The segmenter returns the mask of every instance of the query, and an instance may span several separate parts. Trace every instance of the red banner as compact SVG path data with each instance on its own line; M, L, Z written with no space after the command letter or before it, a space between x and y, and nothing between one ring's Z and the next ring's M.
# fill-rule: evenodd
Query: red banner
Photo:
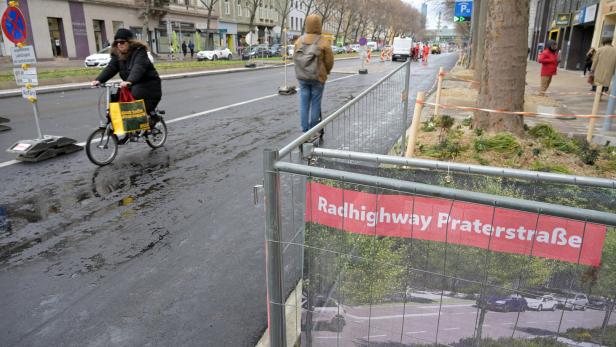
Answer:
M594 266L599 266L606 232L606 226L557 217L488 206L444 199L404 195L393 195L375 194L339 189L310 181L307 185L306 208L306 221L331 227L358 234L393 237L402 237L464 245L500 252L535 256Z

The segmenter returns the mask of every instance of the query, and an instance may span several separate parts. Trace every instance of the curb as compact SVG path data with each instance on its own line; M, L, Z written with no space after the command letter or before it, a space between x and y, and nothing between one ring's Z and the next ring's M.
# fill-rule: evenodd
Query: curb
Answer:
M236 73L251 71L282 68L286 65L283 64L277 64L275 65L258 67L254 68L235 68L215 70L192 72L188 72L173 74L169 74L160 76L161 80L170 80L205 76L212 75L216 75ZM64 84L58 85L44 86L36 89L37 94L44 94L67 91L86 89L90 89L91 87L90 82L82 82L78 83ZM0 99L18 96L21 96L21 89L12 89L8 90L0 91ZM357 59L357 57L348 57L344 58L334 59L336 60L346 60ZM121 82L121 79L115 79L110 82ZM287 66L293 66L292 62L291 64L287 64Z

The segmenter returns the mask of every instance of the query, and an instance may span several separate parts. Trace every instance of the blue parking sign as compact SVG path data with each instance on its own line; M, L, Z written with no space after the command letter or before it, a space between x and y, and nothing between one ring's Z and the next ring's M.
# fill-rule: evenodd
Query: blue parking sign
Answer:
M454 16L459 17L468 17L468 18L472 17L472 1L470 0L456 0L455 5L455 12Z

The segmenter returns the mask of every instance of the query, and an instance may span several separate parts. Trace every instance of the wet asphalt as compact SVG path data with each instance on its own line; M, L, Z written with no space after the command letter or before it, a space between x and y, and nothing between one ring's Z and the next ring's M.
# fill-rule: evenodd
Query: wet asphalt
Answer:
M258 98L263 99L169 124L170 137L164 148L154 151L141 142L120 147L120 153L112 165L97 168L88 161L83 151L34 164L17 164L0 167L2 180L0 205L7 213L12 226L0 231L0 318L0 345L62 346L253 346L266 328L264 221L263 205L253 206L252 187L262 181L262 153L264 148L280 148L299 135L298 96L273 96L282 82L283 69L274 69L167 81L163 82L164 98L159 107L167 110L167 120ZM40 101L44 133L71 136L81 143L98 124L96 111L100 89L46 94ZM332 74L324 96L324 113L329 114L383 76L389 68L366 75ZM20 98L0 99L0 110L11 118L12 131L0 134L0 147L6 148L15 140L35 134L30 105ZM439 66L451 67L456 61L455 54L435 56L427 67L413 64L410 95L432 87ZM337 61L335 69L353 66L357 61ZM3 152L0 163L14 158ZM293 72L289 69L289 79L294 85ZM398 63L387 63L394 69Z

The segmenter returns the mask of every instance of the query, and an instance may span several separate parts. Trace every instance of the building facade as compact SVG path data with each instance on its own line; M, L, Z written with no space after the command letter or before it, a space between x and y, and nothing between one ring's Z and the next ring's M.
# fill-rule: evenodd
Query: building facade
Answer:
M67 59L82 59L108 46L118 28L127 28L134 32L137 38L147 42L154 54L169 54L172 50L177 53L180 49L182 42L193 42L197 50L219 47L227 47L234 51L241 45L242 40L248 33L251 14L250 4L253 0L217 0L208 16L207 0L173 0L167 1L135 0L19 0L19 6L25 17L29 28L26 44L34 45L38 60ZM280 36L279 17L275 2L284 0L261 0L255 14L253 30L257 42L271 44L278 41ZM13 45L2 33L0 37L0 55L9 56ZM3 0L0 4L0 11L4 12L8 3Z
M586 54L591 47L595 47L599 39L595 34L596 28L603 25L597 21L600 8L599 0L538 0L533 10L535 11L534 22L529 24L533 26L530 50L530 58L536 60L539 54L545 47L547 40L553 40L558 44L561 59L560 67L573 70L579 70L583 69Z

